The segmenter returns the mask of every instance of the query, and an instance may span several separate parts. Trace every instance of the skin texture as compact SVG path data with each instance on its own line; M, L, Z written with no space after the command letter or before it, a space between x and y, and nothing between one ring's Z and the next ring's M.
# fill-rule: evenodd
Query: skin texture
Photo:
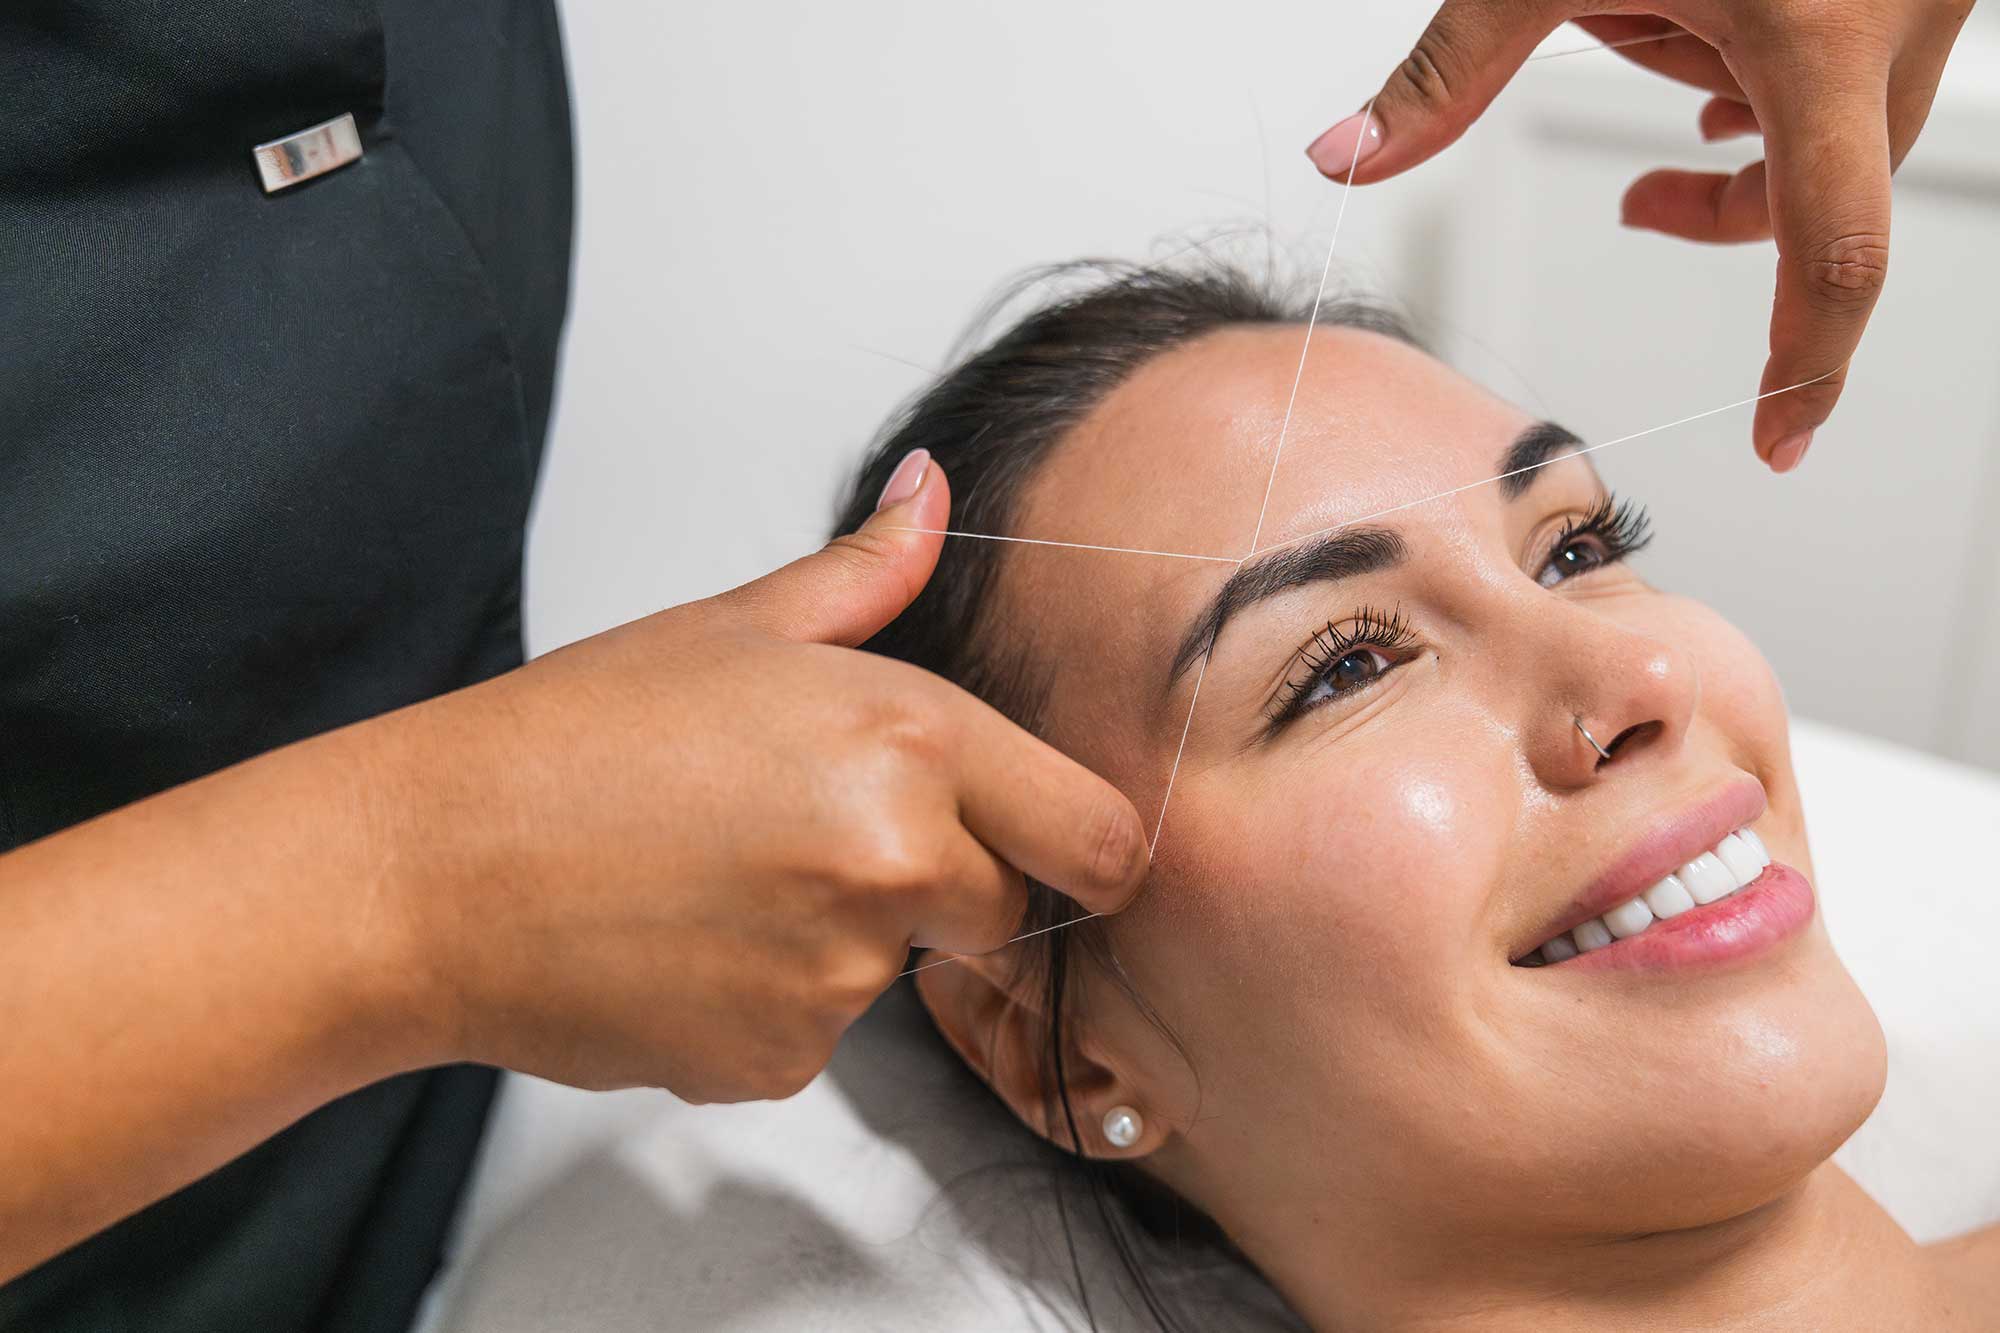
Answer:
M1402 568L1293 590L1244 612L1222 632L1206 674L1145 895L1101 927L1142 994L1185 1045L1178 1053L1113 983L1087 968L1069 1058L1086 1153L1134 1158L1213 1217L1316 1327L1405 1327L1952 1327L1966 1312L1921 1250L1826 1160L1876 1104L1886 1071L1881 1032L1819 923L1757 958L1664 974L1510 966L1653 819L1688 809L1747 776L1768 795L1756 827L1777 859L1812 875L1778 684L1752 643L1705 606L1650 588L1625 564L1539 584L1557 532L1601 494L1587 459L1548 465L1518 500L1489 485L1380 519L1410 548ZM1117 544L1202 553L1248 550L1299 350L1299 329L1226 330L1155 360L1119 388L1060 445L1030 487L1018 531L1085 530ZM1229 568L1038 549L1009 550L995 624L1019 628L1052 675L1047 735L1157 812L1194 680L1166 681L1179 636ZM1413 349L1366 332L1317 331L1263 530L1263 547L1484 477L1528 418ZM1029 1126L1062 1143L1043 1112L1041 999L1005 953L921 972L918 984L943 1033ZM1373 684L1268 736L1265 706L1316 629L1353 620L1360 605L1402 610L1417 638ZM1146 1134L1122 1151L1100 1138L1105 1110L1139 1107ZM1571 724L1575 715L1627 741L1601 766Z
M461 1060L496 1064L592 1088L656 1084L697 1102L790 1095L820 1070L843 1030L902 969L910 941L981 950L1009 939L1024 910L1023 870L1062 886L1094 910L1117 911L1138 887L1148 856L1138 815L1117 790L970 696L913 666L850 650L904 608L931 575L941 538L895 528L942 528L950 503L941 470L919 458L893 502L860 531L755 583L588 639L479 686L300 743L0 856L0 1240L0 1279L12 1275L240 1153L328 1099L399 1071Z
M1697 116L1704 139L1762 133L1768 156L1734 173L1653 170L1632 183L1620 206L1624 223L1706 243L1777 239L1777 279L1763 392L1818 381L1759 404L1752 430L1756 453L1780 472L1793 469L1832 410L1888 272L1891 176L1919 135L1972 0L1447 0L1372 103L1373 148L1356 166L1356 131L1328 132L1308 150L1326 175L1363 184L1397 175L1451 145L1480 116L1544 37L1568 19L1581 27L1638 65L1712 95Z

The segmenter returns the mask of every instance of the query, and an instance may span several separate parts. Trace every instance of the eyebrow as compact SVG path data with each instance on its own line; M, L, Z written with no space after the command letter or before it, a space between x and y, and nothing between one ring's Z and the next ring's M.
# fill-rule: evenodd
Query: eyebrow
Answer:
M1309 540L1275 548L1270 554L1239 566L1184 634L1168 674L1169 689L1212 647L1229 620L1248 607L1289 590L1312 583L1350 578L1391 568L1407 557L1407 547L1400 535L1387 528L1357 525L1338 528ZM1583 445L1579 436L1554 422L1542 421L1525 428L1502 453L1496 470L1503 499L1513 501L1526 493L1538 478L1539 470L1562 453Z
M1583 441L1571 431L1551 421L1542 421L1529 426L1515 438L1501 456L1496 470L1503 499L1511 501L1523 495L1537 481L1539 469L1561 453L1583 446Z
M1229 620L1247 607L1291 589L1317 582L1345 579L1385 569L1400 563L1408 551L1402 538L1394 530L1356 525L1276 550L1235 570L1184 635L1168 675L1169 688L1212 646Z

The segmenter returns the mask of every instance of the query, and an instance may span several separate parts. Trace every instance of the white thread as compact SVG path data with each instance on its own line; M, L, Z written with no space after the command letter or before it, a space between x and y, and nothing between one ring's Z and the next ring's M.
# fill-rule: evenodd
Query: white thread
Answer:
M1362 146L1372 122L1373 98L1364 109L1362 124L1329 243L1329 247L1311 310L1300 356L1249 549L1245 556L1233 559L1168 552L1152 552L1082 543L1057 542L940 530L941 535L983 537L989 539L1093 550L1156 555L1230 563L1239 568L1256 550L1285 443L1328 278ZM1156 854L1210 657L1205 652L1197 675L1149 847L1149 860ZM1008 939L1007 946L1102 914L1093 913ZM959 959L956 954L900 972L899 977ZM891 530L928 531L932 530L904 528Z
M1591 45L1535 54L1528 57L1524 63L1531 63L1549 59L1617 49L1637 45L1689 37L1695 35L1684 30L1623 39L1613 42L1602 42Z
M1375 100L1371 98L1364 111L1347 180L1344 184L1326 258L1309 317L1304 342L1282 422L1281 429L1249 548L1251 554L1256 551L1296 402L1318 314L1320 310L1345 211L1365 138L1372 125L1372 109Z
M1050 546L1229 563L1238 568L1261 551L1257 544L1277 473L1324 292L1363 141L1372 120L1373 98L1363 112L1363 123L1341 199L1301 353L1249 551L1243 557L1235 558L1140 550L1083 543L1061 542L947 530L900 528L889 529ZM1837 372L1830 370L1810 379L1581 449L1567 451L1557 457L1353 519L1261 549L1273 550L1347 527L1444 498L1562 461L1660 432L1822 381ZM1156 850L1164 827L1164 820L1180 767L1210 655L1204 651L1149 849L1149 859ZM1529 58L1542 59L1669 39L1687 34L1671 33ZM1005 941L1004 947L1104 915L1092 913L1020 935ZM962 956L954 954L900 972L898 979L932 967L960 961Z
M1164 825L1165 816L1185 749L1209 656L1204 654L1191 697L1190 704L1176 751L1154 832L1149 844L1149 860L1157 848Z
M1060 922L1012 938L1005 943L1009 945L1104 915L1094 912L1083 916ZM905 970L897 975L897 980L936 966L962 961L963 955L950 954L944 957Z
M1241 558L1179 556L1241 565L1256 555L1438 500L1579 456L1658 433L1823 381L1837 372L1832 370L1810 379L1693 414L1660 425L1575 450L1569 450L1553 458L1401 504L1258 549ZM1149 855L1156 852L1208 663L1209 655L1204 652L1156 824L1149 846ZM1094 913L1023 934L1005 942L1009 945L1102 915ZM961 959L955 953L898 973L898 978ZM947 535L998 540L1029 540L986 534L952 532ZM1128 550L1075 543L1036 543L1099 550ZM1181 553L1135 552L1130 553L1177 556Z
M899 525L883 525L880 530L908 532L1034 545L1230 564L1241 564L1239 557L1167 551L1031 538L945 529L936 529Z
M1354 518L1252 551L1246 559L1394 513L1400 512L1574 458L1664 431L1820 382L1838 372L1831 370L1810 379L1700 412L1660 425L1585 447L1567 451L1542 461Z

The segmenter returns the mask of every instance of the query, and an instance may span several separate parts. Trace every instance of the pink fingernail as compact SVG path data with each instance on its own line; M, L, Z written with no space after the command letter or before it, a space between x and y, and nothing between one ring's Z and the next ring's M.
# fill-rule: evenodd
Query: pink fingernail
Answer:
M1798 466L1812 441L1814 432L1809 429L1789 435L1774 446L1768 462L1773 471L1780 474L1789 472Z
M903 457L882 490L876 506L876 512L908 499L916 493L924 476L930 457L927 449L919 448L912 450Z
M1367 109L1348 117L1326 131L1309 146L1306 153L1319 171L1328 176L1342 176L1371 159L1383 145L1384 133L1380 118Z

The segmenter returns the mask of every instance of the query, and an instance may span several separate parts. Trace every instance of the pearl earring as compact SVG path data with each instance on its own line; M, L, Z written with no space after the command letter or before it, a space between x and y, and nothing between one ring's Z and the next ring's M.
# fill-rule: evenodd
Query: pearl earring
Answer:
M1120 1105L1107 1111L1102 1122L1104 1137L1116 1148L1129 1148L1138 1141L1143 1131L1143 1120L1137 1111L1130 1107Z

